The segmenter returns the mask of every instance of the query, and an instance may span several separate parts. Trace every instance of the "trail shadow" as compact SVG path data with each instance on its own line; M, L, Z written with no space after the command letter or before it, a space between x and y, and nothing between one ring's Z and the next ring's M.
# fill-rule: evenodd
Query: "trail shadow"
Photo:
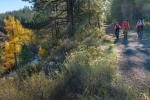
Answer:
M150 40L142 40L138 42L142 44L143 44L143 48L150 48Z
M149 59L145 61L144 65L146 70L150 71L150 59Z
M114 40L114 44L118 43L119 41L120 40L116 39Z
M132 56L136 55L137 51L132 49L127 49L123 52L124 54L124 55L128 56Z
M131 70L133 68L138 68L136 67L143 68L146 70L150 71L150 40L142 40L138 41L136 38L136 35L133 34L133 36L132 34L128 40L125 40L121 39L123 40L119 43L117 44L119 45L124 48L119 48L118 46L118 49L122 49L122 62L121 60L120 65L121 69L127 70Z
M128 71L132 69L134 64L135 67L136 65L136 64L130 60L126 60L123 64L120 64L120 68L123 70L127 71L128 69Z
M144 54L149 56L150 55L150 51L149 50L141 49L137 49L138 51Z
M115 39L114 42L114 44L117 44L121 42L123 40L119 39Z
M129 43L128 39L126 39L128 40L124 39L123 38L122 43L125 47L128 47L128 43Z
M144 68L149 71L150 71L150 40L143 40L138 43L144 44L143 45L143 46L140 50L139 48L139 52L140 52L146 55L148 57L146 58L145 59L145 60L143 64L144 64Z

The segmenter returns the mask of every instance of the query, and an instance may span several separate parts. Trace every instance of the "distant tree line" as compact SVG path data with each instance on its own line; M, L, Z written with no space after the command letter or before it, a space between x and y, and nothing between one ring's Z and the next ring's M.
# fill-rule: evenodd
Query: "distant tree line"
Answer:
M139 18L143 18L148 21L150 21L150 0L112 0L111 3L112 1L111 12L112 18L119 21L124 20L128 20L132 23L133 23Z
M27 7L23 7L25 8L18 10L4 13L0 14L0 26L3 26L4 25L3 21L4 22L3 20L6 18L7 19L10 17L8 16L13 16L19 20L20 20L22 24L26 25L28 23L32 22L34 16L34 12L31 8Z

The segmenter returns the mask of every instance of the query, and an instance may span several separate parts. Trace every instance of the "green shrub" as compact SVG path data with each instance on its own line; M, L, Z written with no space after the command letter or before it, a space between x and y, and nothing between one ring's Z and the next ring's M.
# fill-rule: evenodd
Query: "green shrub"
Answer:
M0 76L1 76L5 73L6 69L5 68L0 66Z
M17 91L17 87L18 89L17 84L14 83L16 83L15 80L10 78L11 79L4 79L6 78L0 80L0 100L22 100L21 95L22 97L22 93L18 90Z
M145 26L149 26L150 28L150 22L145 22Z
M78 47L78 49L72 52L71 53L71 54L67 56L67 58L65 62L65 67L66 65L67 72L65 75L65 81L67 86L65 86L65 89L68 91L65 94L69 93L66 100L71 100L75 98L77 98L75 100L122 100L137 100L137 94L135 90L124 83L123 84L124 81L120 79L117 75L118 72L117 71L115 54L113 49L112 45L97 47L88 47L84 45L82 45Z
M0 90L0 100L62 100L57 98L59 98L59 92L61 91L63 84L63 77L60 77L54 80L49 79L43 74L35 74L31 77L28 77L27 79L23 81L19 81L14 78L11 78L0 80L1 81L0 84L1 85Z
M111 86L110 85L112 80L114 75L115 75L115 69L114 58L112 59L108 59L108 55L106 55L104 51L100 48L91 47L81 46L75 51L70 54L67 58L65 64L66 68L68 72L66 76L67 76L69 84L68 82L68 90L69 88L68 93L76 94L75 93L82 95L84 97L86 97L92 95L97 94L101 91L104 91L103 87ZM110 55L109 56L110 58Z
M50 79L47 79L45 75L43 74L39 74L41 75L34 75L30 78L26 79L23 83L22 91L23 91L24 96L25 100L48 100L52 99L53 100L57 100L57 97L60 91L63 86L63 79L64 78L60 77L54 80Z

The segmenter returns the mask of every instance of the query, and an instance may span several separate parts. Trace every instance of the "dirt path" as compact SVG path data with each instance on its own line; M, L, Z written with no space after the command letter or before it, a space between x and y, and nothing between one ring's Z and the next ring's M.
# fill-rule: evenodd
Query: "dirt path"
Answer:
M129 36L128 41L123 41L125 40L121 39L116 43L117 61L117 64L118 62L120 72L124 79L127 84L128 84L135 87L139 90L143 90L148 89L150 90L150 40L143 40L139 41L137 38L137 34L135 32L131 31L130 33L129 31Z

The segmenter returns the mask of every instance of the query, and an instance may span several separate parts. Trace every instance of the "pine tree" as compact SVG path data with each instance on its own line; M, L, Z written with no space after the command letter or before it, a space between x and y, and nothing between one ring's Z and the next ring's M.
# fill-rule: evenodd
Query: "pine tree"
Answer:
M28 46L24 44L22 47L21 53L19 55L19 61L20 59L19 64L24 65L32 61L34 58L33 54L31 50Z

